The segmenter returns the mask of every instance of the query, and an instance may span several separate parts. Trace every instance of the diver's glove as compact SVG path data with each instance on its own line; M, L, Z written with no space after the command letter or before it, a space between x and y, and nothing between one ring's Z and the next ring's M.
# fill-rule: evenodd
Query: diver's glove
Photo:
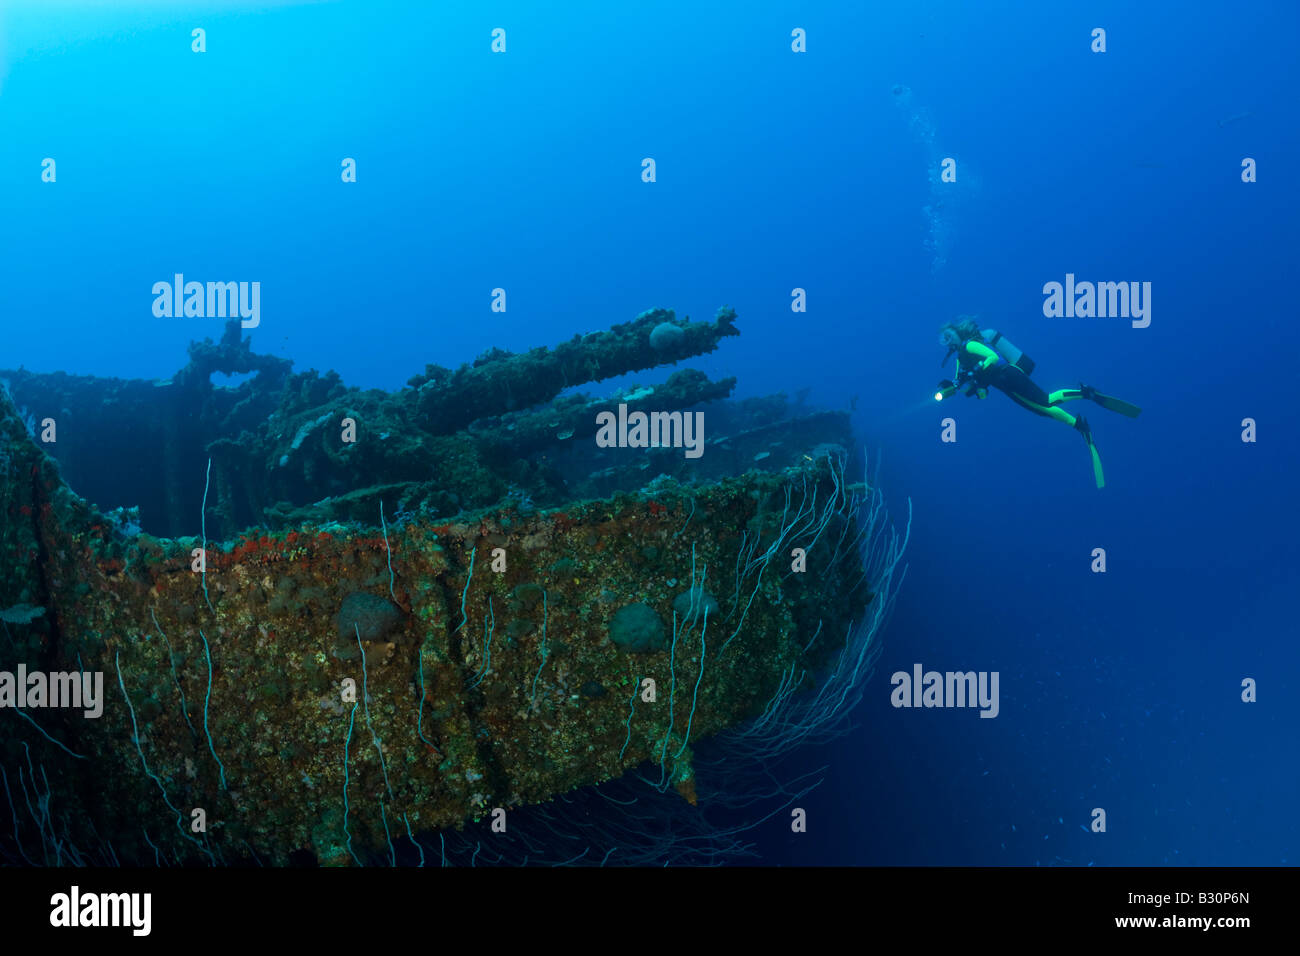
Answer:
M987 393L987 388L982 379L983 368L981 365L978 369L969 371L964 370L958 379L958 387L965 387L967 397L983 398Z

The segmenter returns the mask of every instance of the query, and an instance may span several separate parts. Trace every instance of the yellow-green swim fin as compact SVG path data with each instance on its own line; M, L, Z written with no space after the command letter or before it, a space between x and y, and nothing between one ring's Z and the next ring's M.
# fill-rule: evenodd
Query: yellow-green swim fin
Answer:
M1101 460L1095 444L1089 441L1088 445L1091 456L1096 486L1099 489L1103 488L1105 483Z
M1105 483L1102 465L1098 451L1093 440L1090 428L1085 418L1081 415L1076 417L1075 427L1081 434L1087 443L1091 458L1096 486L1099 489L1103 488Z
M1131 418L1137 418L1142 411L1140 407L1120 399L1099 393L1092 387L1084 385L1079 388L1083 398L1088 399L1104 408Z

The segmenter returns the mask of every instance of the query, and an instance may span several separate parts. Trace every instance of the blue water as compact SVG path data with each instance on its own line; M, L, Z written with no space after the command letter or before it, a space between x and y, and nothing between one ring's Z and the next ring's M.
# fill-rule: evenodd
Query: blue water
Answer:
M263 313L253 346L366 387L398 388L428 361L454 367L495 345L520 351L607 326L659 305L703 319L724 303L737 308L742 335L692 364L712 376L739 375L739 397L805 389L825 407L849 408L896 515L914 507L908 575L853 734L806 761L828 767L803 836L772 828L757 835L769 862L1017 864L1295 864L1300 776L1297 742L1295 423L1289 399L1297 346L1294 282L1300 195L1295 179L1298 9L1291 3L1096 4L834 3L491 3L190 4L183 15L154 4L95 7L6 1L0 19L1 366L164 379L182 365L189 340L220 334L220 319L154 318L151 285L172 278L260 280ZM941 322L976 312L1037 360L1036 380L1050 389L1085 382L1144 406L1137 421L1089 407L1108 487L1095 489L1082 441L1065 426L1029 415L1002 396L934 405ZM913 666L1001 673L1001 713L891 708L889 674ZM1082 280L1152 282L1151 326L1112 318L1044 318L1042 286L1072 272ZM943 157L957 160L957 182L935 181ZM1258 183L1240 182L1242 157L1258 161ZM1086 832L1094 807L1106 809L1106 833ZM507 53L490 53L492 28L507 29ZM958 442L939 441L944 416L956 417ZM792 28L807 30L807 53L790 52ZM358 182L340 182L343 157L357 160ZM1240 701L1242 679L1258 681L1258 703ZM207 53L190 52L192 28L206 29ZM1107 52L1090 52L1092 28L1106 28ZM1258 442L1241 442L1242 419L1258 421ZM790 312L794 288L807 289L807 313ZM642 158L656 159L657 182L641 182ZM44 158L57 161L57 182L40 181ZM496 287L507 290L507 312L490 311ZM1108 554L1105 574L1089 571L1097 547Z

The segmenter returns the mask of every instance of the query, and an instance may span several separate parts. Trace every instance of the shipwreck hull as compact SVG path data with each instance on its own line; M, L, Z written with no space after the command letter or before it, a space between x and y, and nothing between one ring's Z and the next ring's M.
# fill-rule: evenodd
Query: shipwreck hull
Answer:
M686 486L662 480L648 490L539 511L524 506L481 509L446 520L375 512L373 529L324 521L245 533L225 541L205 541L128 532L72 492L7 395L0 392L0 610L9 609L0 638L0 671L102 673L103 713L94 719L71 709L1 708L0 757L17 803L28 790L49 810L40 838L47 859L109 842L121 862L317 861L326 865L385 860L399 836L453 828L626 774L635 767L693 801L692 745L757 715L790 679L825 665L872 598L861 563L857 496L834 454L804 455L799 466Z

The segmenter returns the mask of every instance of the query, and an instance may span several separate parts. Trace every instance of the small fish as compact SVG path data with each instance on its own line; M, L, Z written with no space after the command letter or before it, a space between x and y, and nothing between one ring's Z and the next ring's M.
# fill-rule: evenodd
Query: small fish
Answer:
M1252 113L1248 111L1234 115L1228 118L1219 120L1217 125L1221 128L1232 123L1252 117Z

